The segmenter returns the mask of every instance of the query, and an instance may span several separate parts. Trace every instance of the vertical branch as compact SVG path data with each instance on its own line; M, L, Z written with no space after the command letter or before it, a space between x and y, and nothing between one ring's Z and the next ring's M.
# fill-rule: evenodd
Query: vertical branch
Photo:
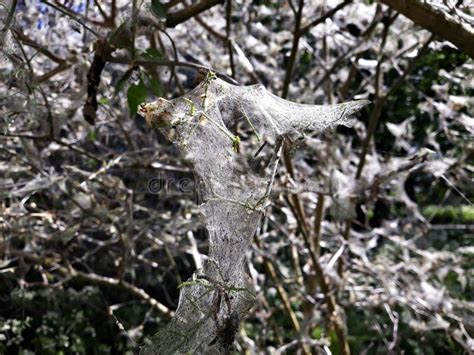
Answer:
M278 281L277 272L276 274L275 268L272 261L268 258L264 258L263 261L264 267L267 273L275 284L276 289L280 299L281 299L284 308L290 319L293 328L296 332L300 332L301 327L298 320L296 315L291 307L291 303L290 303L288 294L283 287ZM262 243L255 235L254 240L255 244L259 249L263 249Z
M325 67L327 62L328 64L329 52L327 37L327 26L324 25L324 32L322 40L323 52L323 61ZM332 98L333 98L331 87L331 82L327 80L324 86L325 96L326 94L328 104L334 103L333 102ZM323 10L325 10L327 5L326 0L325 0L322 5Z
M313 238L311 241L311 246L316 258L319 258L320 252L320 231L323 214L324 200L324 195L319 192L317 204L315 211L315 217L313 233ZM315 294L318 285L317 276L308 279L307 288L308 294L313 295ZM324 35L322 39L323 53L323 62L325 66L328 61L328 52L326 28L325 27ZM310 319L314 308L314 302L306 301L303 307L304 312L307 319ZM331 85L328 81L324 88L325 93L328 103L332 103ZM322 8L324 15L319 18L316 22L316 24L323 23L327 15L326 8L327 4L325 0L322 5ZM339 7L336 8L332 10L335 14ZM345 4L343 3L338 6L345 6Z
M264 259L264 266L267 273L270 277L276 284L277 292L279 296L282 301L284 308L290 318L293 328L298 334L301 330L300 325L295 313L291 307L288 295L283 287L280 283L277 283L278 280L274 265L269 259ZM283 147L284 140L282 136L277 139L275 150L275 156L273 160L273 164L271 178L268 182L267 187L265 194L268 198L277 170L276 172L277 167ZM307 348L303 343L303 350L304 354L311 354ZM257 246L261 249L261 244L259 240L255 237L254 239Z
M315 289L318 284L324 295L329 313L329 318L334 320L334 327L338 341L341 354L346 355L350 354L345 327L335 297L330 291L324 276L323 270L318 260L319 254L319 247L318 254L315 254L313 248L315 247L309 238L309 228L306 223L306 217L300 201L297 194L292 194L291 197L292 202L287 201L295 216L306 246L309 252L315 273L315 279L308 281L308 289ZM298 9L295 12L295 26L293 34L293 42L284 82L283 86L282 97L285 98L288 96L289 88L296 60L299 42L302 35L312 27L305 27L304 31L301 30L301 24L302 12L304 5L304 0L300 0ZM286 146L284 150L284 162L287 170L291 177L295 177L294 171L290 155ZM341 8L347 5L351 1L346 1L335 9L324 15L313 23L318 24L336 12ZM318 224L320 226L323 206L323 201L320 197L321 202L319 207L320 213ZM308 303L304 307L308 315L312 307ZM319 227L318 228L318 239L319 237ZM316 243L319 245L319 239Z
M290 84L295 63L298 50L299 42L301 35L301 30L300 32L302 13L304 5L304 0L300 0L299 5L297 11L295 15L295 22L293 34L293 39L292 46L285 75L282 93L282 98L287 98Z
M348 219L350 220L345 221L345 226L343 236L345 242L346 240L346 242L350 240L350 235L352 224L352 220ZM344 259L345 258L341 257L338 262L337 271L339 276L342 277L342 276L344 269Z
M232 12L232 0L227 0L226 3L226 33L227 41L226 39L228 49L231 72L232 79L233 78L235 78L235 67L233 53L231 34Z
M290 56L285 76L281 98L287 98L292 75L296 60L300 37L308 32L312 27L318 25L328 18L332 17L335 13L352 2L352 0L346 0L334 8L328 11L323 15L314 21L302 27L301 25L303 6L304 8L304 0L300 0L297 10L291 0L288 2L295 15L295 25L293 33L293 42ZM303 225L307 233L310 231L306 224L306 217L300 201L297 194L292 194L291 196L296 209L299 214L295 215L303 221ZM283 152L285 167L289 174L294 180L295 176L294 169L286 143Z
M175 78L176 85L182 95L184 93L184 89L181 84L178 76L176 73L176 69L174 64L175 63L171 63L170 68L170 72L171 72L168 83L168 86L170 89L171 85L172 79ZM172 37L168 34L166 30L162 29L160 31L167 37L171 44L173 51L174 62L178 62L178 54L176 45ZM161 40L160 39L160 44L162 48L163 52L165 52L165 48Z
M428 40L424 43L417 56L410 61L405 71L396 81L390 88L386 94L381 94L378 99L377 99L369 120L369 124L364 142L363 143L361 155L357 169L356 175L356 179L359 179L362 173L364 167L369 146L378 123L382 112L383 106L387 99L389 97L401 86L405 79L412 71L415 67L417 62L425 55L434 36L432 34ZM379 80L376 76L376 86Z
M269 258L264 258L263 262L266 272L274 283L279 297L282 302L284 310L288 315L293 328L296 333L301 333L301 327L296 315L291 306L291 303L288 294L284 288L278 280L278 277L273 263ZM259 239L255 235L254 240L256 246L260 249L262 249L262 245ZM304 355L305 354L310 354L309 350L305 344L302 345Z
M293 33L293 42L284 81L283 87L282 98L286 98L288 95L289 87L297 55L298 48L301 35L300 29L301 25L302 12L304 7L304 0L300 0L297 10L295 9L293 3L290 1L291 6L295 13L295 25ZM291 194L291 198L298 214L294 216L302 221L306 229L306 218L304 210L298 197L296 194ZM292 179L296 177L288 147L286 143L283 150L284 161L285 167Z
M326 303L329 315L329 320L333 322L334 328L338 341L341 355L350 355L350 350L345 327L340 310L333 292L325 278L323 269L317 257L314 253L311 247L311 243L309 237L304 228L301 220L297 219L298 226L303 237L304 242L308 251L315 270L317 282L324 296L325 302ZM295 208L288 199L287 202L291 209Z
M103 25L107 27L114 27L112 24L111 18L108 16L102 7L100 3L101 2L94 2L94 6L96 6L103 19Z
M339 97L343 100L348 96L349 90L352 83L358 71L357 63L361 56L361 54L357 54L351 63L351 66L347 79L340 89L339 92Z
M397 15L390 17L390 11L384 18L384 28L380 45L376 70L375 81L375 91L376 103L372 114L376 113L380 117L382 107L383 107L384 100L379 100L383 95L381 92L383 84L383 76L381 72L381 67L384 57L384 49L389 31L390 26L396 18ZM352 225L352 219L345 220L343 236L345 242L349 242L350 238ZM344 263L345 257L341 257L338 261L337 270L338 275L342 278L344 270ZM373 130L376 128L371 126L377 123L371 117L369 125L369 130ZM359 166L358 168L356 178L357 180L360 176L361 170L359 172ZM343 255L347 256L347 250L344 250ZM368 150L368 144L364 147ZM365 160L365 155L363 155L363 159Z
M286 70L282 93L282 98L287 98L298 51L299 43L302 34L301 31L301 25L302 13L304 6L304 0L300 0L297 10L291 0L288 1L295 15L295 21L292 46ZM306 223L306 217L298 195L294 194L290 194L291 198L295 208L294 212L296 219L300 221L304 227L302 228L307 228ZM285 168L293 180L295 178L295 174L288 146L285 141L283 152ZM292 260L296 271L300 264L294 260L297 260L293 257ZM291 255L295 256L294 248L293 246Z
M316 257L319 257L320 253L320 243L321 225L323 217L324 207L324 195L321 193L318 194L318 199L315 211L315 216L314 229L313 240L314 250Z
M374 31L379 23L380 19L381 7L378 5L375 13L372 19L370 25L366 29L361 36L359 41L354 45L350 48L346 50L343 54L338 56L333 65L327 70L323 76L315 85L316 88L319 88L325 81L329 79L331 75L341 63L345 62L350 55L366 41L367 41ZM359 55L359 53L356 54Z
M17 2L17 0L13 0L11 3L10 10L9 8L8 13L6 19L5 19L3 28L0 31L3 32L7 30L11 27L12 23L14 20L14 16L16 8Z
M101 75L110 54L112 53L113 49L106 39L100 39L95 42L96 51L87 75L88 82L87 87L87 98L83 108L83 114L86 121L93 125L95 121L98 107L97 95L100 82Z
M375 81L375 93L376 103L372 114L377 113L377 120L371 118L369 122L369 131L374 131L376 127L371 127L377 123L380 116L384 101L379 99L384 95L381 93L383 82L383 76L381 72L381 67L384 57L383 51L385 46L390 26L393 22L397 15L390 18L390 11L384 19L384 28L380 45L376 70ZM351 229L352 225L352 220L350 219L345 222L343 237L346 242L350 240ZM337 269L338 275L342 277L344 270L344 257L341 257L338 262ZM363 163L358 165L358 168L356 175L356 179L359 179L362 170L359 167L363 167ZM368 145L368 140L366 145L364 141L365 149L367 153ZM365 154L363 154L363 159L365 163ZM346 256L348 251L343 251Z
M322 193L318 193L318 199L315 211L315 219L313 229L313 237L311 241L312 243L311 247L314 251L315 257L319 259L320 253L320 241L321 225L323 217L324 207L324 196ZM307 293L311 295L315 294L318 284L316 277L310 277L307 282ZM306 301L303 306L304 313L306 317L306 319L310 319L312 315L314 307L314 302Z
M115 27L116 13L117 8L116 4L116 0L112 0L111 3L111 7L110 24L113 29Z
M132 3L132 20L131 25L132 39L131 37L132 45L131 56L132 62L135 58L136 51L135 44L136 33L137 23L137 19L138 15L137 4L136 5L137 0L133 0Z

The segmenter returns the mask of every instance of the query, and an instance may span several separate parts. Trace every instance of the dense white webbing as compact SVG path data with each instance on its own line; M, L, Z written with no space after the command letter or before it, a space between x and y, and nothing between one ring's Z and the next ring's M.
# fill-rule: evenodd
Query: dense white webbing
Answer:
M171 101L160 99L152 103L142 105L140 110L150 124L156 127L169 138L192 165L202 188L200 192L204 202L201 207L206 219L209 236L209 261L186 282L182 286L176 314L166 327L157 333L142 350L142 354L168 354L177 353L222 354L229 353L240 322L253 304L254 298L245 269L245 256L259 222L262 209L269 194L279 157L284 137L307 131L321 131L340 124L351 125L351 115L366 105L369 101L354 101L337 105L321 106L297 104L280 98L270 93L261 85L245 87L231 85L209 74L197 87L187 94ZM260 172L250 167L254 153L265 141L269 143L260 155L269 157ZM239 131L246 132L240 138L230 131L239 124Z

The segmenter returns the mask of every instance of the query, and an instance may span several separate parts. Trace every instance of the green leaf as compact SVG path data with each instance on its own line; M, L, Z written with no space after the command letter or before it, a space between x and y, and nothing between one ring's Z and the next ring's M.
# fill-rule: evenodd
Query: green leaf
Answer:
M136 114L138 106L140 104L144 102L147 96L147 90L145 85L141 79L137 85L130 85L129 90L128 88L127 94L128 104L130 112L130 115L133 116Z
M329 335L330 341L330 349L333 354L339 354L340 352L340 348L337 336L334 330L331 330L328 335Z
M109 103L109 99L105 97L100 97L102 98L99 98L98 102L103 105L105 105Z
M96 134L96 130L94 129L90 129L87 134L87 138L91 141L95 141L97 137Z
M149 77L149 80L150 88L152 91L154 95L159 97L163 96L163 89L159 80Z
M121 23L118 28L112 31L108 34L109 42L115 46L119 48L124 48L131 51L133 44L133 38L130 34L130 25L129 21L124 21L126 22Z
M150 48L149 48L144 52L141 54L143 58L155 60L160 60L164 58L164 54L157 49L152 47Z
M318 326L314 328L311 333L311 337L314 339L320 340L323 337L324 333L324 329L322 327Z
M166 19L167 14L166 13L166 9L160 0L152 0L151 3L151 9L152 13L157 19L161 21L165 21Z

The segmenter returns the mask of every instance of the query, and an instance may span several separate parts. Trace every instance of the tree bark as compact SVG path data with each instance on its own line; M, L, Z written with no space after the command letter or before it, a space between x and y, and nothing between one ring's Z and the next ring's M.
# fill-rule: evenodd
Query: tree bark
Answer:
M427 3L419 0L379 0L383 3L402 14L420 26L426 29L445 40L450 42L472 58L474 58L474 30L473 26L457 21L454 17L431 6Z
M166 27L170 28L174 27L203 12L216 5L224 3L224 0L203 0L183 9L172 13L168 14L166 21Z

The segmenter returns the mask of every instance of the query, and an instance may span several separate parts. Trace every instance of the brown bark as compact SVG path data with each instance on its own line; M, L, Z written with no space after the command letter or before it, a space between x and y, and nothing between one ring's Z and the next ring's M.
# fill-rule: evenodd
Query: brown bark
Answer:
M96 41L96 49L95 54L87 75L88 82L87 91L87 98L83 108L83 114L85 119L89 124L94 125L98 106L97 96L100 83L101 74L107 62L109 55L113 52L113 47L108 43L106 39L102 38Z
M218 4L223 4L225 0L203 0L183 9L172 13L168 13L166 21L166 27L171 28L176 26L181 23L182 23L195 16Z
M379 0L383 3L407 17L420 26L426 29L445 40L450 42L472 58L474 58L474 28L470 25L458 21L449 14L441 11L420 0Z

